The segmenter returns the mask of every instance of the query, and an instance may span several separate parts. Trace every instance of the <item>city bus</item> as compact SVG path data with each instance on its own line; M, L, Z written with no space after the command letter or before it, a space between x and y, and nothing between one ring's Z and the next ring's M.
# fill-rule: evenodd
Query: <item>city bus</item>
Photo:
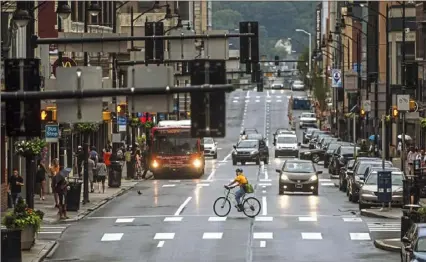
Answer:
M158 123L158 125L152 128L150 169L153 174L155 179L164 178L172 178L186 176L200 178L204 173L205 162L204 153L202 148L201 139L191 137L191 120L185 120L176 121L168 120L163 120Z

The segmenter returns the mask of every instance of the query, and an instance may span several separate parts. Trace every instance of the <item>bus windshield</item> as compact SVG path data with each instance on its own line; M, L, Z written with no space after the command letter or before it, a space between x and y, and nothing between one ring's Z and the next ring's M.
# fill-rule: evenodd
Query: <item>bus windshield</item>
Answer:
M168 155L186 155L198 152L197 138L170 137L161 136L155 138L154 143L154 151L159 154Z

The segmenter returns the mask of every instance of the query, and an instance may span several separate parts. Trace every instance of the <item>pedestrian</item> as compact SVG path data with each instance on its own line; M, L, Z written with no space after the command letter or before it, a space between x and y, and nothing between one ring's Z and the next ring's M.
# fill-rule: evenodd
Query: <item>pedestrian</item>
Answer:
M58 214L60 217L60 219L68 219L67 212L67 204L66 206L67 200L66 200L68 189L69 191L68 181L66 180L64 175L60 172L58 172L54 179L55 183L55 192L57 193L58 197L58 210L59 208ZM62 168L61 172L64 169Z
M82 163L84 160L84 153L82 148L83 147L79 145L77 149L76 156L76 160L75 162L77 166L76 171L79 177L80 178L81 178L82 170Z
M45 200L45 196L44 198L46 187L45 189L46 181L46 169L43 163L39 163L36 175L36 182L39 186L40 190L40 200Z
M96 166L97 172L98 191L100 194L100 184L102 187L102 193L105 193L105 182L108 170L103 158L99 158L98 162Z
M111 164L111 156L112 154L110 148L107 148L104 153L103 155L103 159L106 166L109 167Z
M12 199L13 205L14 207L17 203L17 202L21 197L22 186L24 186L24 181L22 177L19 173L17 169L15 169L17 168L13 169L13 175L10 177L8 187L8 192L10 192Z
M88 161L88 175L90 186L91 193L94 193L94 183L95 179L94 175L94 171L96 171L96 168L95 161L94 161L89 157L87 161ZM84 171L84 162L83 160L82 167Z
M59 172L60 168L59 167L59 161L56 157L55 159L53 159L52 163L49 169L50 173L49 178L50 176L51 182L51 186L52 192L54 196L55 204L55 208L59 208L59 201L57 192L55 190L55 177Z
M149 148L148 144L146 144L144 150L142 152L143 157L142 158L144 171L142 175L142 179L145 179L146 177L146 175L149 169Z

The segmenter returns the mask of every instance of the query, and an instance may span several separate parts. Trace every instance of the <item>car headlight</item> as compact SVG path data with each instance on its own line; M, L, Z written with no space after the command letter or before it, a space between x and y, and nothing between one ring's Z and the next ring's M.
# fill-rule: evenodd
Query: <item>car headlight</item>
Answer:
M312 175L310 178L310 181L315 181L319 178L315 175Z
M281 180L289 180L288 176L284 174L281 175Z
M253 155L258 153L258 151L252 151L251 154Z
M152 165L153 168L158 168L159 166L159 164L157 160L153 160Z
M193 166L196 168L198 168L202 166L202 164L200 160L199 159L195 159L193 162Z
M298 149L298 148L297 144L296 147L295 145L293 149L296 149L294 150Z

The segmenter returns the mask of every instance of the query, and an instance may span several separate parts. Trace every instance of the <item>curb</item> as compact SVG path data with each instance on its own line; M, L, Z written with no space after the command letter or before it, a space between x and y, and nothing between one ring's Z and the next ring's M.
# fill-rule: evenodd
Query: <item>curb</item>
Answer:
M391 252L400 252L401 248L401 247L396 246L384 243L383 240L374 240L374 246L379 249Z
M52 243L54 244L49 245L46 249L46 246L43 248L41 252L43 253L42 255L34 260L33 261L37 262L41 262L45 260L46 258L50 258L55 252L56 250L59 246L59 242L57 240Z
M397 217L393 215L379 214L375 213L377 212L372 212L368 211L365 209L361 209L360 212L361 216L376 218L394 219L400 219L400 216Z

